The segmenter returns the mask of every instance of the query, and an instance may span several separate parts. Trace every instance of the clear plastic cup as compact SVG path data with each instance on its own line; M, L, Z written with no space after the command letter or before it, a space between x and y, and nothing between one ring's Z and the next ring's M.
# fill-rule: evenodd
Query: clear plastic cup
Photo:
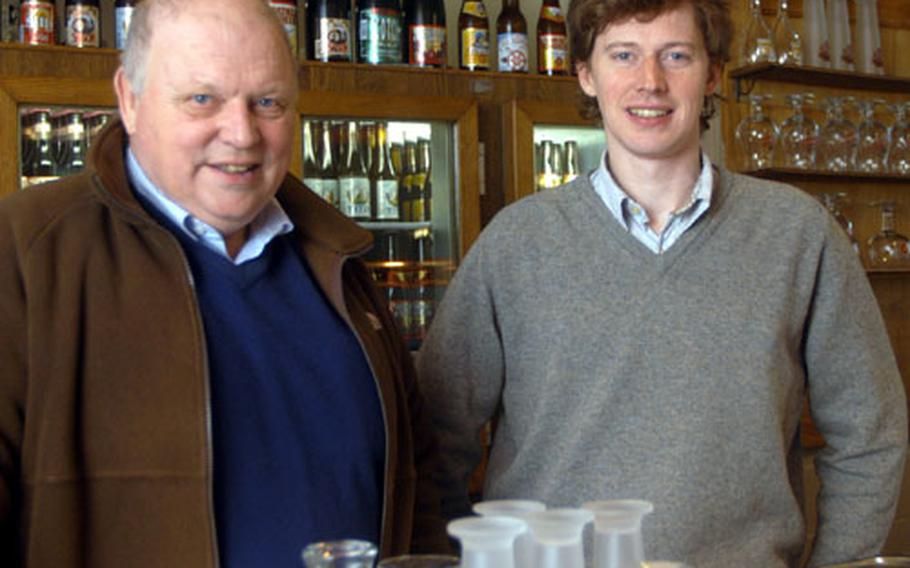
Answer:
M643 517L653 511L653 506L650 502L639 500L608 500L587 502L581 507L594 513L594 568L640 568L644 558L643 544L641 534L641 523Z
M584 548L582 542L582 534L585 526L595 518L591 511L571 508L558 508L528 514L526 519L535 545L535 561L528 567L539 568L585 568Z
M499 516L515 518L525 522L529 514L546 510L546 505L542 502L534 500L516 499L495 500L482 501L473 505L473 511L482 516ZM528 568L534 565L535 544L530 532L527 531L517 537L514 544L515 563L518 568Z
M513 549L514 539L528 529L524 521L510 517L484 516L482 517L467 517L448 522L447 529L449 534L460 541L462 550L461 557L462 561L461 568L525 568L516 564Z

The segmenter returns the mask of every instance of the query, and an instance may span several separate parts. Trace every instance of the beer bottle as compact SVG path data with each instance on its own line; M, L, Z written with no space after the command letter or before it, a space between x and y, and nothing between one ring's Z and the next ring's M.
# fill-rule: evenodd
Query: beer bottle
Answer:
M380 221L396 221L401 220L398 179L392 164L388 141L388 131L386 122L379 122L376 127L376 143L377 151L371 173L372 191L376 201L375 218Z
M432 257L432 243L430 230L426 228L414 230L413 237L416 243L417 253L417 274L411 309L411 327L414 340L420 341L424 339L435 312L436 303L434 294L435 278L433 267L430 261Z
M537 26L538 52L538 70L540 74L551 75L567 75L569 70L567 35L565 19L557 0L543 0L540 11Z
M353 39L350 2L343 0L312 0L306 4L306 55L309 59L327 62L331 61L348 62L353 61Z
M116 48L121 50L125 48L127 39L129 26L137 0L116 0L114 5L115 27L115 44Z
M31 162L26 169L30 175L30 183L39 183L47 181L57 175L57 169L52 150L52 139L53 135L50 117L50 111L46 109L34 109L31 121L32 143Z
M282 24L288 39L294 57L298 58L297 23L297 0L268 0L268 3Z
M370 202L370 181L363 159L358 132L358 124L354 121L348 121L345 133L344 143L345 153L342 169L339 175L339 183L341 202L341 211L350 218L362 221L367 221L371 219Z
M406 0L405 7L406 14L407 62L411 65L437 67L445 66L447 53L446 46L446 27L445 6L443 0Z
M325 199L322 183L322 178L319 165L317 159L315 141L320 139L321 131L321 124L305 119L302 123L303 153L303 182L308 188Z
M547 189L551 189L560 185L562 178L561 163L559 146L550 140L544 140L541 142L540 165L540 173L538 179L537 186L538 190Z
M60 121L61 150L57 162L59 175L68 175L80 172L84 169L86 156L85 139L86 134L81 112L69 108L61 114Z
M400 177L402 173L403 149L403 145L398 142L390 143L390 158L392 162L393 169Z
M397 0L358 0L358 6L357 34L358 40L358 57L360 62L374 64L402 63L402 32L401 10Z
M365 168L368 172L372 172L376 151L376 124L372 122L361 122L359 128L360 141Z
M21 0L19 7L19 41L24 44L35 45L51 45L55 43L55 2L51 0Z
M564 149L565 165L562 177L562 183L567 183L579 176L580 170L577 140L567 140L564 145Z
M414 180L419 184L419 196L415 201L412 207L415 221L431 221L431 200L432 194L431 171L431 151L430 140L422 138L418 140L417 157L417 173Z
M519 0L506 0L497 20L498 60L498 71L503 72L527 73L529 69L529 51L528 46L527 23L520 9Z
M459 17L459 43L460 67L472 71L489 69L490 35L487 13L483 0L463 0Z
M324 198L336 208L340 208L340 190L338 177L339 161L335 158L340 154L334 149L333 138L333 131L339 130L330 121L323 121L320 132L320 142L317 146L316 156L323 190Z
M100 11L99 0L66 0L65 7L65 44L74 47L100 47Z
M417 149L416 144L412 141L405 141L402 174L400 184L400 194L399 198L401 202L402 216L402 221L414 221L412 204L413 202L413 194L412 189L414 176L417 170Z

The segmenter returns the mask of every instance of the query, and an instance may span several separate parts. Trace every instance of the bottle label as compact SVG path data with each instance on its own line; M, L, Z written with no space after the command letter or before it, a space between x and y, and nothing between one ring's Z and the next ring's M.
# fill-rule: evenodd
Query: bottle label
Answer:
M394 9L376 8L368 8L360 12L359 19L359 56L361 61L373 64L388 63L400 63L402 59L400 13Z
M436 25L422 25L410 25L409 61L410 65L431 66L444 66L446 57L446 30L444 26Z
M276 14L283 25L295 57L298 51L297 36L297 8L295 2L287 0L269 0L268 4Z
M66 45L77 47L99 47L99 8L96 6L78 5L72 5L66 7Z
M31 0L27 0L20 5L20 31L19 38L21 43L33 45L50 45L54 43L54 4L51 2Z
M318 18L318 27L314 43L314 54L316 59L321 61L338 60L350 61L352 56L350 21L342 18Z
M470 68L474 68L485 69L489 68L489 30L481 28L468 27L461 31L462 37L462 51L461 58L462 66Z
M384 220L397 220L400 216L399 211L398 180L376 180L377 204L377 219Z
M132 7L120 7L115 9L115 44L117 49L124 49L126 45L128 31L134 8Z
M563 34L544 34L539 37L538 54L539 52L539 67L540 71L555 71L568 72L567 44L567 37Z
M461 12L475 16L481 18L486 18L487 14L484 2L480 1L468 1L464 3Z
M340 199L341 210L347 217L368 219L370 216L370 199L369 199L370 187L369 178L354 178L346 177L339 179Z
M552 21L558 23L563 23L565 19L559 6L544 5L540 13L540 18L546 20Z
M511 33L498 34L498 69L502 72L527 72L529 68L528 65L528 39L527 34Z

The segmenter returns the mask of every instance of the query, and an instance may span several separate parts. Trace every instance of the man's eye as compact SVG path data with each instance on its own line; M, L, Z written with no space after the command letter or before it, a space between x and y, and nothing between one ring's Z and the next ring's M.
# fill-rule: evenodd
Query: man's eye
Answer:
M614 52L613 57L615 60L622 61L627 61L632 59L632 52Z
M193 102L199 105L205 105L210 102L212 98L210 95L202 94L196 94L191 97Z
M673 61L678 61L678 62L691 60L691 58L689 54L685 52L671 52L668 54L668 58Z
M271 108L277 106L277 101L272 98L263 97L265 98L261 98L257 101L257 105L261 107L266 109Z

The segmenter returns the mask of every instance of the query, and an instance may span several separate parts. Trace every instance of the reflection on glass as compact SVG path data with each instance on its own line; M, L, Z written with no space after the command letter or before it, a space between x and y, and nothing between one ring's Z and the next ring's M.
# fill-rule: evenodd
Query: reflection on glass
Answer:
M777 17L773 29L774 47L776 54L778 63L782 64L799 65L803 65L803 52L802 39L799 33L795 30L789 16L789 4L788 0L780 0Z
M377 554L377 547L368 541L356 540L340 540L338 541L312 543L301 552L305 568L372 568Z
M858 141L855 158L855 166L858 171L870 173L876 173L883 172L886 168L886 156L889 143L889 137L888 128L875 118L875 108L879 105L884 104L884 101L876 99L866 99L856 102L860 112L860 123L858 127Z
M749 95L750 114L744 118L737 127L735 135L742 151L746 158L746 165L748 169L753 170L771 167L774 154L774 150L778 135L777 127L770 118L764 113L763 103L766 99L770 99L770 95Z
M819 148L821 164L826 170L834 172L845 172L852 166L857 138L857 130L855 125L844 116L844 105L848 102L852 102L852 97L830 97L825 100L826 114L826 121L822 128L820 137Z
M871 204L881 207L881 230L867 241L867 257L871 268L905 268L910 267L910 244L905 236L895 231L894 215L895 203L890 201Z
M848 201L846 193L841 192L835 193L821 193L818 197L847 235L855 252L860 253L860 247L855 237L853 221L845 214L844 209Z
M781 124L779 138L780 164L784 166L802 169L810 169L815 167L817 146L820 129L819 125L804 113L804 108L815 97L810 93L786 95L787 100L792 110L792 115Z
M908 115L910 115L910 101L904 103L889 105L895 116L895 121L892 126L890 132L890 141L888 153L888 164L891 172L902 175L910 175L910 122L908 122Z

